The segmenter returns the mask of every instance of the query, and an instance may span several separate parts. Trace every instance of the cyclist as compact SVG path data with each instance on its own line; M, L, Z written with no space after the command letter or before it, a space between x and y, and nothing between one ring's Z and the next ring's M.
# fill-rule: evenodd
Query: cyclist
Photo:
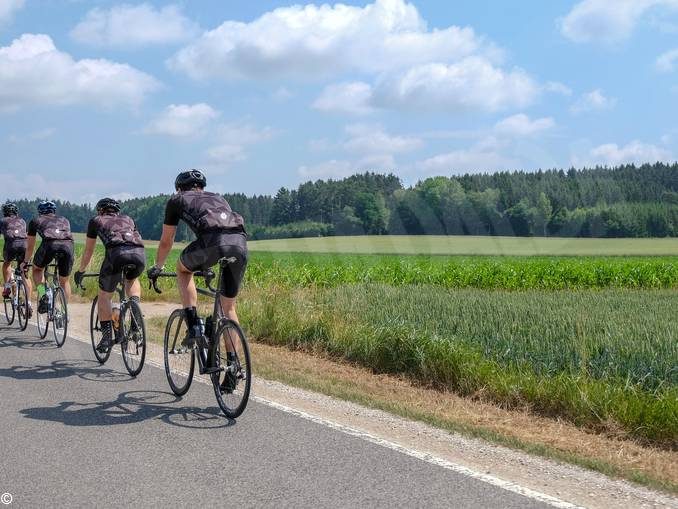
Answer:
M44 278L44 270L53 260L57 260L59 280L60 284L64 291L67 303L70 299L71 291L69 279L73 264L74 244L69 221L65 217L56 215L56 204L51 201L43 201L38 204L38 216L31 220L28 226L28 233L27 250L25 258L25 264L32 259L36 241L36 235L40 235L42 241L40 246L34 254L32 276L38 292L38 313L44 313L48 311L49 305Z
M197 238L183 250L177 263L177 281L188 329L188 333L182 344L187 348L191 348L196 340L204 334L204 323L197 313L197 292L192 273L210 268L222 258L232 257L237 260L223 268L223 290L220 300L223 314L238 323L235 302L248 261L248 252L243 218L232 210L226 200L221 196L204 190L207 184L206 178L202 171L192 170L180 173L175 180L176 193L170 197L166 206L162 235L157 252L155 265L148 270L148 277L155 280L162 271L167 257L173 245L179 220L183 219L195 234ZM235 354L227 351L227 360L232 361ZM228 390L228 386L221 389Z
M18 207L13 203L7 203L2 207L3 217L0 221L0 232L4 237L3 256L4 260L2 268L4 287L2 293L3 298L9 298L12 292L12 273L11 264L15 261L20 264L23 263L26 252L27 242L27 230L25 221L18 214ZM31 313L31 308L29 302L29 318Z
M126 291L131 300L140 301L141 287L138 279L145 269L145 255L144 244L133 219L126 215L120 213L120 203L113 198L102 198L96 205L97 215L90 220L87 229L85 248L80 263L79 270L73 275L77 286L81 285L83 276L91 260L95 248L97 237L101 238L105 248L105 257L100 269L99 280L98 313L103 338L97 347L98 352L106 353L113 345L113 316L112 297L117 285L122 281L124 267L130 267L125 274Z

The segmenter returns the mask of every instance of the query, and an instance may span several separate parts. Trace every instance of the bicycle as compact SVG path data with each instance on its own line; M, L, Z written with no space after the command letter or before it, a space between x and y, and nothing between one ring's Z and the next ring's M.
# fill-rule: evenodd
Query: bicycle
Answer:
M114 307L113 331L114 335L113 340L114 344L120 344L124 365L131 377L137 377L143 369L146 353L146 329L140 305L136 302L127 298L124 284L120 282L117 286L115 292L118 296L118 314L116 320ZM90 332L91 342L95 357L100 364L105 364L111 355L112 347L103 353L96 350L103 337L98 314L98 296L95 296L92 303L90 315ZM124 266L122 273L125 280L127 271L136 269L136 266ZM98 273L83 274L83 279L89 277L99 277ZM85 290L85 286L81 283L78 288Z
M248 403L251 386L251 364L248 342L239 324L223 315L220 300L223 287L222 271L237 260L232 257L219 259L219 286L215 289L212 285L212 281L216 276L212 270L195 272L195 276L204 278L207 289L198 288L198 293L214 300L213 313L206 318L204 335L196 339L195 345L191 348L182 347L182 329L188 335L188 327L182 327L185 321L184 309L176 309L170 315L164 332L164 361L166 376L171 389L176 396L183 396L189 391L194 375L196 357L198 361L199 373L210 375L218 405L226 416L232 419L239 417L244 411ZM149 282L157 293L162 293L157 284L157 278ZM157 277L176 277L176 273L162 273ZM229 361L227 353L233 354Z
M9 298L3 298L4 310L5 317L7 324L11 326L14 322L15 318L18 318L19 327L21 331L25 331L28 325L28 321L30 317L30 301L26 285L23 278L28 276L21 269L20 264L17 264L13 274L12 287L12 292ZM30 264L25 267L28 268Z
M44 339L47 335L50 323L52 323L52 329L56 345L60 348L64 345L67 336L68 324L68 308L65 293L59 282L57 263L60 259L62 255L57 254L55 260L45 268L44 275L45 292L48 298L48 309L46 313L42 313L36 312L38 333L40 338Z

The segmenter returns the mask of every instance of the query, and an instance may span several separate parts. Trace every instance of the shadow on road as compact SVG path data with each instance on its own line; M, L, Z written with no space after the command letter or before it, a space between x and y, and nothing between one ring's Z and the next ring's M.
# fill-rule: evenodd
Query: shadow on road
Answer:
M181 427L206 429L225 428L234 425L235 421L224 417L218 408L207 409L195 407L179 407L170 405L182 400L170 393L155 391L128 391L120 394L115 401L84 403L65 401L54 407L38 407L21 410L21 414L31 419L58 422L70 426L109 426L138 423L146 420L159 419L169 424Z
M47 364L28 366L13 366L9 368L0 368L0 377L13 378L19 380L34 380L57 379L72 377L76 377L90 381L107 382L116 382L127 381L133 379L127 373L119 372L112 369L101 366L97 361L79 360L58 360Z
M9 347L13 347L32 350L54 350L58 348L49 335L49 339L42 340L37 338L17 337L5 337L0 340L0 348ZM0 326L0 334L11 331L13 329L5 329Z

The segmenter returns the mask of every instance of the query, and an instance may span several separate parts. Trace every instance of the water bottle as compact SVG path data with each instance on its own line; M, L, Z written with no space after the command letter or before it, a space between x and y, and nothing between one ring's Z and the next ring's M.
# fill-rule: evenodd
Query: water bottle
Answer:
M47 287L46 290L47 299L49 308L51 308L53 303L53 298L52 289L51 287Z
M204 331L204 335L208 338L211 338L213 333L213 324L212 317L208 316L205 321Z

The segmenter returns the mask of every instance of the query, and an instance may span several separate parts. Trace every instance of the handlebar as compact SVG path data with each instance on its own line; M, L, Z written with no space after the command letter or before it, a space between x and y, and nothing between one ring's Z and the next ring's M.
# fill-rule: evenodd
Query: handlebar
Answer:
M206 285L211 292L216 293L217 290L212 286L212 282L216 275L213 270L209 269L207 270L194 272L194 276L205 278L204 279ZM161 295L162 291L157 285L157 279L163 277L177 277L177 273L167 272L161 272L157 277L153 279L149 279L149 289L151 288L157 293Z
M84 279L90 277L99 277L100 274L98 273L86 273L82 275L82 279ZM79 289L84 290L82 291L86 290L82 282L78 285L77 285Z

